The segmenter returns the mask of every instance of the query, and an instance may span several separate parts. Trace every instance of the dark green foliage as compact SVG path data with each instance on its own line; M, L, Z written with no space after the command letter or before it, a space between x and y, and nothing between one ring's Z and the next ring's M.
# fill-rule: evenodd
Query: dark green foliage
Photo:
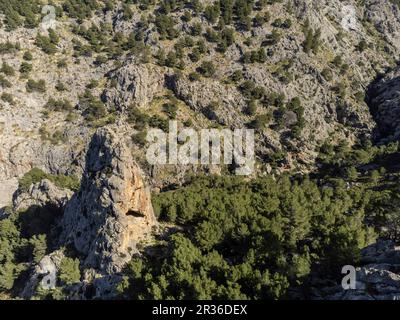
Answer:
M22 191L28 191L29 187L33 184L37 183L45 179L52 181L57 186L61 188L67 188L75 191L79 189L80 183L78 178L74 176L54 175L48 174L37 168L33 168L22 177L19 181L19 189Z
M15 103L13 95L9 93L3 92L0 97L2 101L6 102L12 105L16 104Z
M44 80L40 80L34 81L36 80L29 79L26 85L26 89L28 93L37 92L42 93L46 92L46 83Z
M41 262L40 261L46 253L47 249L46 235L42 234L38 235L34 235L29 241L31 246L32 246L33 262L37 263Z
M90 91L90 90L86 89L84 94L80 97L79 102L79 107L83 112L83 114L86 120L90 122L101 119L107 115L107 110L103 102L98 98L94 97Z
M325 68L321 73L321 74L325 79L327 81L331 81L333 79L333 75L331 70L329 68Z
M67 89L67 88L64 83L63 83L59 81L58 81L56 85L55 84L55 89L60 92L66 91Z
M270 34L266 37L266 41L263 43L266 45L276 45L280 41L282 37L282 33L276 29L273 29L272 33Z
M218 43L216 42L220 41L220 34L212 29L207 27L205 37L206 38L208 42L214 43Z
M69 17L77 19L81 21L92 16L94 10L98 9L99 8L98 3L96 0L67 0L63 1L63 8Z
M40 19L39 21L41 6L41 2L37 0L26 0L22 1L18 0L0 0L0 13L5 14L4 22L6 26L7 30L12 30L18 27L23 26L27 28L34 28L38 26Z
M251 116L255 114L257 110L257 102L254 100L250 100L252 101L249 101L247 106L246 109L246 113Z
M31 72L33 68L32 64L30 64L26 62L22 62L20 66L20 70L19 68L20 73L26 76L27 75Z
M338 270L344 262L357 261L359 248L372 241L373 232L363 225L365 202L358 188L347 190L343 182L323 188L307 178L298 181L283 177L275 181L270 177L261 178L247 182L239 178L199 178L180 190L162 193L154 198L154 206L159 219L174 222L184 227L182 231L172 235L163 257L149 256L143 260L133 259L126 271L130 284L126 292L133 298L152 299L172 298L177 299L272 299L285 297L288 288L302 281L309 273L314 263L322 263L324 268Z
M75 259L67 257L63 258L60 264L59 278L63 284L69 285L80 281L80 271L79 267L80 263L79 259L75 258Z
M192 35L195 36L200 36L202 33L203 27L202 29L202 24L200 23L194 23L192 27Z
M264 15L259 14L261 13L257 13L256 15L253 19L253 23L255 27L260 27L262 26L270 20L270 15L268 12Z
M27 61L31 61L33 60L33 56L31 52L30 51L26 51L23 56L23 59Z
M317 53L318 50L321 43L320 39L321 35L321 30L319 29L315 31L310 27L309 22L308 20L307 20L303 29L304 30L305 40L303 44L304 51L307 53L311 52Z
M148 125L151 127L158 128L166 132L168 131L168 128L169 124L168 120L157 115L153 115L155 116L151 116L148 120Z
M25 211L21 212L14 212L8 209L7 214L0 219L0 292L5 292L12 295L19 293L21 289L21 278L23 279L22 285L26 280L26 271L29 271L28 267L33 266L39 262L44 255L48 253L48 248L54 246L57 235L52 232L61 213L57 206L46 205L42 207L32 206ZM29 175L36 178L44 175L37 170L33 170ZM29 180L26 175L25 183Z
M201 76L196 72L193 72L189 74L189 80L192 81L196 81L200 80Z
M205 77L211 77L215 74L216 70L214 64L210 61L204 61L198 69L198 72L201 74Z
M218 2L214 4L206 6L205 10L204 11L204 15L208 21L209 22L212 24L216 23L217 21L217 19L220 14L220 8Z
M262 63L266 62L267 56L266 58L266 54L264 48L260 48L260 49L249 52L247 52L243 55L243 59L242 59L244 63L254 63L259 62L257 63Z
M36 38L35 44L40 48L46 53L49 54L53 54L57 52L57 45L59 41L59 39L54 30L50 29L49 30L49 35L48 37L44 35L38 34Z
M344 99L346 97L347 93L347 87L345 83L341 82L339 82L333 87L333 91L342 99Z
M249 125L249 127L254 129L257 130L261 130L265 129L271 120L271 115L269 114L264 114L262 115L258 115L255 120L252 121Z
M234 71L230 77L231 80L236 83L240 82L243 78L243 72L241 70L237 70L235 71Z
M133 135L132 136L132 141L136 144L143 147L146 143L147 131L142 131Z
M171 16L163 15L164 14L156 16L155 24L157 28L158 33L160 34L161 38L173 39L177 37L178 33L175 28L175 22L174 20Z
M15 52L20 50L20 44L16 43L12 43L8 41L4 43L0 43L0 54L11 54L15 53Z
M246 80L240 85L240 89L244 97L248 98L249 99L253 99L258 100L264 98L265 94L265 92L264 88L256 86L254 82L250 80Z
M50 98L48 102L46 103L45 108L52 111L61 111L70 112L73 108L73 107L70 101L66 100L57 100L53 98Z
M287 19L283 21L279 18L272 23L272 25L277 28L282 28L287 29L291 27L292 25L292 21L289 19Z
M5 88L10 88L12 85L10 81L6 79L3 75L0 74L0 87Z
M290 101L287 105L288 110L293 111L296 115L297 116L297 120L296 124L292 125L292 136L296 138L300 138L300 135L302 131L305 126L304 112L304 108L301 104L301 101L297 96Z
M165 103L163 106L163 111L168 115L170 119L175 119L177 114L176 114L178 109L175 103Z
M364 52L368 47L368 43L364 40L361 40L357 46L357 50L360 52Z
M14 76L15 74L14 68L5 62L4 61L0 69L0 72L9 77Z

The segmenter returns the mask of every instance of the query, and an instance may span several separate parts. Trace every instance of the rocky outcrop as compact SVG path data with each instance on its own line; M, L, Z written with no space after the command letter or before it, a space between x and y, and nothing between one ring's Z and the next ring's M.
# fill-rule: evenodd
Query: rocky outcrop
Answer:
M340 284L322 289L314 290L313 295L313 299L336 300L396 300L400 299L400 247L396 246L392 241L382 241L382 240L365 248L361 252L362 258L360 262L360 267L356 268L356 288L352 289L344 290Z
M62 250L58 250L44 257L43 257L39 263L35 267L21 294L22 297L28 299L32 297L36 294L38 287L45 289L52 289L56 288L56 282L58 271L60 267L61 262L64 257L64 254Z
M398 54L400 50L400 10L398 5L394 1L390 0L367 0L366 3L366 9L365 16L367 20L371 22L384 38L392 45L397 49Z
M175 94L178 97L194 110L203 114L209 119L214 120L221 124L227 125L233 127L242 127L244 122L240 116L246 105L244 98L236 89L229 86L225 86L219 82L211 80L191 81L186 76L173 76L168 78L168 84Z
M162 69L153 65L142 65L129 60L120 68L115 71L110 72L107 76L115 82L115 86L104 91L102 97L109 105L116 106L123 110L132 105L143 108L149 105L152 101L162 90L164 86L164 73Z
M13 204L13 209L16 211L22 211L27 209L33 206L43 207L47 205L50 205L60 209L64 208L69 199L72 197L73 192L68 189L61 189L54 185L51 181L45 179L40 182L32 185L27 192L18 192L14 195Z
M369 89L369 103L371 110L379 129L379 138L398 139L400 138L400 68L399 68L390 72L382 78L374 82Z
M124 264L129 261L132 255L137 252L136 247L137 243L148 235L156 224L150 197L150 192L143 181L141 171L132 159L131 153L124 143L123 138L111 129L103 128L94 135L89 147L86 159L86 166L80 189L67 205L62 222L63 231L62 242L66 243L71 242L79 252L86 257L82 264L111 274L120 271Z

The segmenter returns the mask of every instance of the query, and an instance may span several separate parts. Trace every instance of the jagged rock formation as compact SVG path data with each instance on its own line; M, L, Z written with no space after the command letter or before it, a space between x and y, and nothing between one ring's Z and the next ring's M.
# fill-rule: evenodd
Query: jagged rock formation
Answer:
M163 70L157 66L136 64L138 63L133 60L128 60L122 67L109 73L108 77L116 81L116 86L112 88L108 89L103 92L103 98L109 105L118 106L122 111L133 105L144 108L150 104L157 95L157 94L161 92L164 86Z
M71 241L79 252L85 256L84 265L96 268L107 273L114 273L120 270L136 251L137 243L148 235L156 224L151 202L149 189L145 185L140 170L134 162L128 148L124 145L122 137L117 134L110 129L105 128L100 130L94 135L89 147L86 159L86 166L79 192L73 197L66 207L62 223L63 230L62 241L67 242Z
M51 181L45 179L40 182L33 185L29 188L28 192L16 192L14 196L13 203L13 209L16 211L22 211L28 209L33 206L42 207L49 205L53 206L60 209L63 209L68 201L72 197L73 191L66 189L61 189L54 185Z
M222 84L217 81L209 81L192 82L188 79L183 77L173 76L168 81L171 88L177 97L181 99L195 111L204 114L207 118L218 121L218 123L230 126L234 128L240 128L245 124L240 115L245 108L246 104L244 98L238 91L238 90Z
M399 17L400 11L399 7L391 0L367 0L366 3L366 10L365 15L368 21L372 23L384 38L387 41L392 45L398 50L400 49L400 21Z
M35 295L37 291L38 287L48 290L49 289L54 289L56 286L56 279L57 273L60 267L61 262L64 257L64 254L62 250L58 250L46 256L41 259L41 260L34 268L32 272L31 276L25 285L21 293L21 297L28 299Z

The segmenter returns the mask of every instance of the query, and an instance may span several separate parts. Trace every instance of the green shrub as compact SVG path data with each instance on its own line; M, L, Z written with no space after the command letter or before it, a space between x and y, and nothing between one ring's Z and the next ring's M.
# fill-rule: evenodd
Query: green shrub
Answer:
M31 52L29 51L25 51L24 56L23 54L23 59L27 61L31 61L33 60L33 56Z
M44 52L50 55L53 54L55 54L57 51L57 47L55 43L54 44L50 38L40 34L38 34L35 41L35 45L39 47Z
M12 87L12 86L11 82L7 80L4 76L0 74L0 86L3 88L8 88Z
M276 179L269 176L248 181L241 178L225 177L196 177L184 187L177 190L163 192L153 197L154 209L160 220L175 224L183 228L167 238L167 244L161 245L160 252L166 253L163 257L147 254L130 262L125 271L129 281L125 286L125 292L131 299L162 299L168 297L174 299L277 299L285 297L290 287L299 285L306 280L313 266L319 265L326 276L328 270L336 270L346 261L358 261L360 248L374 240L373 232L363 224L363 213L355 208L366 205L356 194L360 195L364 191L355 187L347 190L345 183L322 187L306 177L298 180L283 176Z
M9 93L3 92L1 95L1 100L2 100L12 105L16 104L15 103L13 95Z
M19 190L26 192L32 184L38 183L44 179L50 180L52 182L57 186L61 188L66 188L75 191L79 189L80 185L79 179L73 176L58 175L54 175L48 174L41 170L42 169L34 168L28 172L21 178L19 180Z
M79 107L83 110L83 114L86 120L90 122L101 119L107 115L107 110L104 104L100 99L93 96L91 92L90 92L87 88L85 92L79 99Z
M210 77L214 76L214 75L216 71L214 64L210 61L204 61L198 69L198 72L205 77Z
M29 74L32 70L33 68L32 64L26 62L22 62L20 66L20 69L19 70L21 74L25 76Z
M52 111L62 111L69 112L73 110L73 106L70 101L63 99L65 100L57 100L53 98L50 98L48 102L46 103L45 108Z
M81 277L79 268L80 262L78 258L74 259L67 257L65 257L61 260L59 274L59 278L61 282L67 285L70 285L79 282Z
M2 66L0 70L0 72L4 73L7 76L14 76L15 74L14 68L6 63L7 62L3 62Z
M30 79L27 81L26 88L27 92L31 93L34 92L45 93L46 91L46 82L43 80L39 80L37 81Z

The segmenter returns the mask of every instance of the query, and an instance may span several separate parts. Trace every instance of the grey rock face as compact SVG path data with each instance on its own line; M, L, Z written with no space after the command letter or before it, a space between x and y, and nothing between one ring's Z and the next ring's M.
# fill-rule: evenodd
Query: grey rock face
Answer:
M345 290L339 285L331 287L327 287L315 291L315 298L329 300L396 300L400 299L400 247L396 247L392 241L379 241L378 242L363 249L361 263L364 265L356 269L356 289Z
M229 86L225 86L218 81L206 80L192 82L184 76L174 76L169 78L168 84L174 92L176 96L182 100L195 111L200 112L210 119L215 120L221 124L228 125L232 127L239 127L243 126L243 120L239 117L246 105L244 98L236 89Z
M128 107L133 104L139 107L146 107L163 88L164 84L164 74L161 68L153 65L142 65L138 64L133 61L127 61L120 69L113 71L109 74L109 78L116 80L116 87L106 90L103 94L103 98L108 104L116 106L121 109Z
M54 289L56 286L56 281L57 275L61 262L64 257L62 250L58 250L44 257L43 257L41 261L35 266L31 276L25 286L21 294L22 297L28 299L35 295L37 290L38 286L44 289Z
M372 22L376 28L388 42L392 44L398 50L400 50L400 12L399 8L393 1L389 0L367 0L366 3L366 10L365 15L368 21Z
M103 128L96 133L91 141L87 155L85 171L80 190L67 205L62 223L64 229L62 237L64 242L72 242L77 250L86 256L84 264L110 274L120 271L124 264L130 260L132 254L136 252L136 244L150 233L156 222L150 198L150 193L142 179L140 170L133 161L130 151L125 145L122 137L110 129Z
M64 208L69 199L72 197L73 191L66 189L61 189L56 186L49 180L45 179L38 183L31 186L28 192L16 193L13 202L13 207L15 211L20 211L25 210L32 206L37 206L41 207L49 204L54 206L58 208Z
M374 83L370 88L369 95L371 110L378 125L380 136L391 139L400 139L400 69L396 69Z

